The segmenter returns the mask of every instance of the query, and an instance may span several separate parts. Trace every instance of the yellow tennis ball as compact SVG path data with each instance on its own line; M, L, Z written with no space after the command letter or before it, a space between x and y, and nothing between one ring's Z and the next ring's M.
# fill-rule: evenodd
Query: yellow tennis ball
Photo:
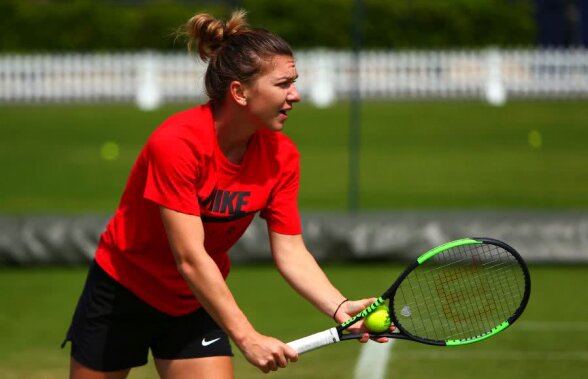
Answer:
M117 143L110 141L103 143L100 152L101 157L105 160L110 161L116 160L119 156L119 146Z
M531 147L534 148L538 149L542 147L543 139L542 134L537 130L533 130L529 132L528 137L528 142Z
M387 331L390 327L391 324L388 307L385 305L381 305L364 319L364 323L366 327L370 332L377 333L381 333Z

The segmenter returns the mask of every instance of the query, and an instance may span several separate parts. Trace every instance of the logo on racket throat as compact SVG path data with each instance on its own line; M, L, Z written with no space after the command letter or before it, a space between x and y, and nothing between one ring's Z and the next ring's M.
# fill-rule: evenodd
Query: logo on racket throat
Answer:
M384 299L380 297L372 304L365 309L346 321L339 325L343 328L344 328L352 324L357 320L361 318L363 318L372 312L379 306L385 302L385 300Z

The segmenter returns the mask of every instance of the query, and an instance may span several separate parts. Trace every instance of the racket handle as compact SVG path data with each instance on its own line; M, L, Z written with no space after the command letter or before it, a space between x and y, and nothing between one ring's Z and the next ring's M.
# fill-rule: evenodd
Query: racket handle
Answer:
M340 341L339 334L336 328L334 326L333 328L305 337L286 343L300 354L319 348L323 346L339 342Z

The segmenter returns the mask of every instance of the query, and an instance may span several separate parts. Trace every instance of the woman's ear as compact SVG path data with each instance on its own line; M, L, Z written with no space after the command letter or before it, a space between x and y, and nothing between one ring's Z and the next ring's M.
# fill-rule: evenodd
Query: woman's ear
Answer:
M232 81L229 86L229 93L232 99L238 104L242 106L246 106L247 104L247 99L245 86L241 82L237 81Z

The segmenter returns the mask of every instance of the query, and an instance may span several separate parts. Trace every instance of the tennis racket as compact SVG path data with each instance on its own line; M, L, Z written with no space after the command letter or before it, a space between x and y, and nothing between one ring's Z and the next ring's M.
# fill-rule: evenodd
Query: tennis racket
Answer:
M388 289L372 304L358 314L335 327L288 343L299 354L342 341L361 338L363 334L344 333L349 327L370 314L380 305L389 302L390 318L396 328L394 332L370 333L371 338L384 337L403 339L438 346L456 346L474 343L495 335L512 325L524 311L530 295L530 276L525 262L515 249L503 242L488 238L467 238L453 241L439 246L425 253L412 262Z

